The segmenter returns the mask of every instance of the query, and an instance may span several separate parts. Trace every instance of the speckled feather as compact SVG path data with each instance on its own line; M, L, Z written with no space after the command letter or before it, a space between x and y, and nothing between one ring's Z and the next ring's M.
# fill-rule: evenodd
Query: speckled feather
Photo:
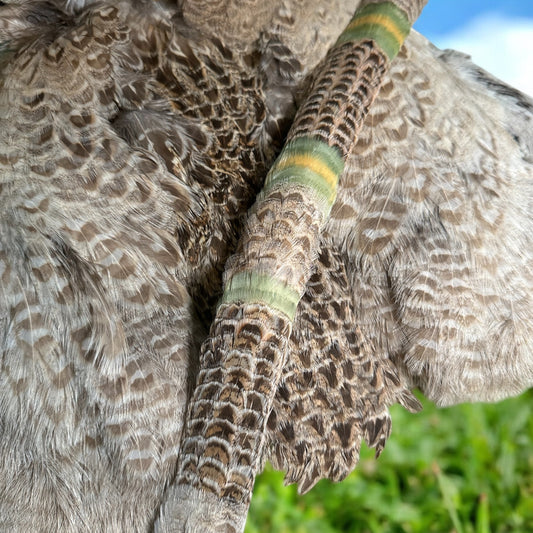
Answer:
M171 503L192 495L171 482L187 451L180 444L185 408L200 364L198 356L221 291L221 273L242 232L244 217L279 149L316 66L351 17L351 4L308 1L250 2L235 16L210 15L202 2L181 2L178 8L154 2L10 2L0 9L0 224L0 334L2 350L0 378L0 531L150 531L154 529L162 531L238 531L244 526L246 508L200 490L193 494L197 513L188 517ZM361 438L380 451L391 428L387 406L396 401L416 410L409 388L417 385L438 404L500 399L532 385L531 243L533 232L532 101L483 72L459 54L438 51L414 33L402 49L351 150L329 221L322 229L290 335L285 323L276 323L281 336L272 343L282 358L259 456L248 458L258 469L268 458L305 492L322 476L340 480L355 466ZM256 307L257 324L241 320L241 328L252 343L262 328L261 309ZM217 403L204 371L206 404ZM268 361L248 360L267 376ZM226 314L233 328L237 311L230 303ZM245 361L234 361L241 377ZM215 467L222 456L203 463ZM248 394L249 406L261 399Z
M530 388L533 378L533 345L530 338L533 325L532 263L533 223L532 99L506 86L474 65L462 54L438 50L416 33L392 66L391 73L366 121L367 125L351 153L325 233L331 236L346 256L351 287L356 298L356 322L377 349L390 355L410 380L440 406L467 401L495 401ZM432 64L430 73L420 66Z
M308 94L298 110L284 147L269 173L262 191L248 215L236 252L226 263L224 297L219 306L207 340L201 348L199 377L188 408L175 492L163 509L163 523L167 505L178 509L184 520L205 524L206 517L196 503L202 493L238 508L243 516L249 504L256 474L259 470L267 423L290 350L288 343L297 301L304 295L319 250L320 232L329 214L345 159L357 137L369 108L378 93L382 79L413 21L392 2L363 4L317 69ZM392 366L388 372L380 367L378 358L368 369L364 358L358 361L358 373L369 381L360 389L361 397L354 409L359 417L333 427L332 450L336 445L334 434L341 436L342 447L357 449L363 432L371 445L381 448L389 432L386 402L394 397L390 383L402 389ZM320 461L319 455L310 460L316 448L308 437L299 442L298 460L309 468L296 477L292 468L289 477L299 481L303 491L327 472L335 477L335 469ZM371 16L373 23L351 37L354 26ZM238 530L244 525L229 523L222 530ZM206 389L216 402L206 402ZM426 2L414 2L420 11ZM382 375L393 376L384 384ZM350 354L350 345L340 349Z

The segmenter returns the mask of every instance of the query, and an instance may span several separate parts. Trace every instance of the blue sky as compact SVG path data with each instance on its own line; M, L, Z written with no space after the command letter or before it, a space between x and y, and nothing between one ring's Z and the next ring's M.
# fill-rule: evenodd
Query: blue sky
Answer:
M533 97L533 0L430 0L414 27L441 48L455 48L471 55L476 63L508 83Z

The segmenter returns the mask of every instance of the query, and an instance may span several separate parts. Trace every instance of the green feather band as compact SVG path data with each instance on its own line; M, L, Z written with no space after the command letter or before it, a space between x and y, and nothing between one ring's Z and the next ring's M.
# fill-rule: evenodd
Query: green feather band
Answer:
M368 39L374 40L385 53L391 61L397 54L410 30L411 25L405 12L391 2L383 2L381 3L374 3L366 5L356 12L355 16L339 38L336 44L340 44L351 41L358 41Z
M291 321L293 320L300 297L298 292L269 275L252 272L238 272L228 282L226 286L220 304L235 302L258 303L262 303L285 314Z

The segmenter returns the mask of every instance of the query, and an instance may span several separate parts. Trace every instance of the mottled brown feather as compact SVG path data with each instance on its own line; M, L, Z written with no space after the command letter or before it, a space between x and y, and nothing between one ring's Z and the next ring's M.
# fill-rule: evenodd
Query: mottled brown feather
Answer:
M186 451L179 448L186 406L198 369L198 357L221 292L222 270L241 233L246 213L282 143L317 65L353 12L350 2L297 2L247 3L229 25L219 14L236 12L230 1L209 17L205 3L47 1L7 2L0 9L0 407L0 531L153 531L195 531L241 531L246 517L243 507L199 490L195 516L185 516L171 503L183 496L171 482ZM408 389L417 385L437 403L496 399L517 393L532 384L531 248L533 200L533 101L472 65L463 55L436 50L416 33L408 39L372 107L350 156L331 219L320 235L317 258L297 313L272 410L266 420L262 456L247 459L256 466L269 459L305 492L321 477L339 480L355 466L361 438L380 451L391 428L387 406L395 402L417 409ZM227 451L222 445L202 461L208 475L223 475ZM259 343L264 327L248 319L237 322L246 339ZM224 410L219 416L255 425L254 413ZM216 391L205 374L206 403L217 402ZM230 484L238 490L251 482L247 472ZM250 394L247 400L256 412L262 397ZM238 380L223 393L239 394ZM218 428L227 437L230 425Z

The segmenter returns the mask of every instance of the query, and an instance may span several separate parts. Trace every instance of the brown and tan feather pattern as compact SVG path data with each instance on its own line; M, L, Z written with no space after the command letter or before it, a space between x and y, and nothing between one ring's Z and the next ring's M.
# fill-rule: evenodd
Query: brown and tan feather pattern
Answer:
M243 55L185 25L178 13L153 3L61 3L27 2L4 5L0 22L2 57L0 156L2 183L2 320L0 529L7 531L149 531L176 465L185 405L195 366L195 353L220 289L220 271L238 233L239 223L257 188L294 109L294 90L307 71L279 38L266 41L263 59L256 50ZM274 69L284 82L273 88L266 78Z
M465 401L494 401L529 388L533 381L533 314L532 221L533 193L532 136L533 104L530 98L506 86L470 63L462 54L438 51L418 34L411 36L368 116L366 128L354 148L326 231L347 255L351 286L356 299L356 322L378 351L387 353L428 397L442 406Z
M153 4L97 3L74 17L50 4L10 5L2 26L2 41L8 41L2 73L0 151L2 183L2 319L0 530L5 531L147 531L152 525L165 488L175 469L194 356L205 320L197 318L217 296L219 274L239 220L253 195L263 168L261 145L268 143L268 125L258 65L252 57L237 58L221 44L170 22L173 13ZM18 19L35 21L36 27L17 25Z
M246 515L255 477L259 470L267 422L289 351L288 343L296 305L305 292L319 243L318 234L329 213L342 163L356 138L367 112L378 92L383 75L414 21L392 3L379 4L380 13L374 11L376 4L363 2L364 15L356 11L352 22L318 68L315 79L288 135L288 142L267 178L266 185L249 214L236 252L226 264L224 294L215 316L208 339L202 346L198 379L187 414L177 479L164 506L160 523L165 529L169 523L188 521L192 528L206 528L213 519L219 520L215 529L231 532L244 529L243 522L226 517ZM388 434L385 400L392 400L394 395L383 381L378 362L373 366L361 368L369 383L360 403L368 405L357 423L348 430L349 423L337 426L344 439L343 446L357 448L361 432L366 432L371 444L381 447ZM299 159L310 160L328 176L313 187L289 177L276 180L277 171L285 162ZM361 21L385 19L393 29L399 46L392 52L379 37L371 38L368 34L349 36L360 15ZM325 474L317 456L312 464L313 446L300 456L310 467L300 480L303 490ZM419 13L425 2L411 2L413 13ZM391 364L388 373L400 388L400 383ZM199 502L205 502L214 516L207 516ZM333 190L324 195L321 191L328 186Z
M101 2L57 1L0 2L0 531L152 531L178 464L185 409L198 368L198 355L221 290L221 271L241 232L244 216L282 142L312 72L354 12L352 2L246 2L238 12L227 1L209 17L205 2ZM395 401L416 409L406 388L417 385L437 403L498 399L532 386L531 237L533 233L533 102L477 68L460 54L438 51L414 33L396 59L352 149L331 217L319 236L318 253L296 315L267 426L260 463L268 458L306 491L322 476L339 480L354 467L361 438L380 449L391 427L386 406ZM168 522L155 526L167 531L205 531L245 522L230 506L222 513L216 499L212 510L208 501L197 500L199 515L219 517L202 525L172 520L181 510L166 506Z
M307 492L321 477L339 481L351 472L358 461L360 444L363 440L380 454L390 433L391 423L387 406L398 402L411 411L417 411L421 406L400 382L397 370L390 360L375 350L362 334L356 324L353 307L353 296L349 285L345 262L334 243L324 238L320 244L320 252L295 319L289 345L289 355L267 424L269 430L267 437L268 456L274 467L287 472L286 482L299 484L299 492Z

